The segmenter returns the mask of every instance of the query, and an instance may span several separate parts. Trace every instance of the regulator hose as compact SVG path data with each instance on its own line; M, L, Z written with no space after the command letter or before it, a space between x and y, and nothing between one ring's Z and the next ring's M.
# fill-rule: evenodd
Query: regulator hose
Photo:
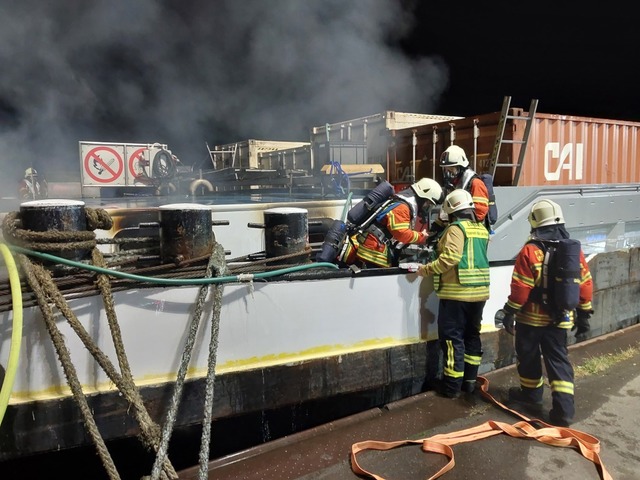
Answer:
M148 283L152 283L175 286L232 283L248 281L255 279L262 279L299 271L316 268L329 268L338 269L337 265L327 262L319 262L291 267L265 272L250 274L245 273L236 275L217 277L182 279L158 278L144 276L108 269L70 260L49 254L35 251L12 245L11 248L15 252L53 262L88 270L115 277L128 279Z
M346 222L347 215L351 205L352 193L353 192L349 192L344 205L341 217L342 222Z
M11 289L13 312L13 319L11 345L5 376L0 392L0 426L7 408L17 369L21 344L23 320L23 311L21 285L17 267L12 254L8 247L4 244L0 243L0 251L4 259L8 272Z

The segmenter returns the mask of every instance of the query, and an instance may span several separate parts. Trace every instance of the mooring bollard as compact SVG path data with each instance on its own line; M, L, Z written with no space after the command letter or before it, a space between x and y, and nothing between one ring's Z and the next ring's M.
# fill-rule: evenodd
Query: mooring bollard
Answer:
M308 212L306 209L290 207L282 207L270 209L264 211L265 230L265 254L266 258L270 258L277 257L304 252L308 244L308 235L309 231L308 222ZM284 259L278 261L270 262L271 265L286 263L291 263L291 260ZM301 255L296 258L295 262L299 262L308 259L308 253L307 256Z
M76 200L54 199L44 199L24 202L20 205L20 216L23 229L38 232L51 232L51 243L69 243L68 237L61 235L57 241L55 232L78 232L87 230L87 222L84 202ZM90 255L90 249L62 249L58 250L54 249L45 252L68 260L79 261L88 259ZM46 267L54 266L52 262L42 262ZM64 268L59 265L55 267Z
M211 255L215 241L215 237L212 227L212 216L210 207L199 204L183 203L185 204L170 204L159 207L160 215L160 236L161 258L164 263L177 263L195 258Z

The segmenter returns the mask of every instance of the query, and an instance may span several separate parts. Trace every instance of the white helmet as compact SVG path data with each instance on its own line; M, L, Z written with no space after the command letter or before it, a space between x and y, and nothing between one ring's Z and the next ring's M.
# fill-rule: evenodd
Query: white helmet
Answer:
M474 209L475 207L471 194L467 191L463 189L456 189L449 193L446 197L444 201L443 208L445 213L449 215L456 212L467 209Z
M443 195L442 187L435 180L425 177L414 183L411 187L417 197L430 201L434 205L442 203Z
M448 167L457 166L465 168L469 167L469 162L463 149L456 145L451 145L443 152L440 158L439 165L441 167Z
M33 168L27 168L25 171L25 177L30 176L37 176L37 171Z
M551 225L565 224L561 207L556 203L546 198L535 203L532 207L529 215L528 220L532 228L536 228Z

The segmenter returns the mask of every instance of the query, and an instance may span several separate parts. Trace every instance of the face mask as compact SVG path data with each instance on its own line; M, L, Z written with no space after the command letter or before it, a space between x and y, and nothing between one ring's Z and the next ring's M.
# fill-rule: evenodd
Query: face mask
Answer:
M454 171L448 169L444 169L443 172L443 176L446 182L450 184L457 178L459 171L458 173L457 169Z

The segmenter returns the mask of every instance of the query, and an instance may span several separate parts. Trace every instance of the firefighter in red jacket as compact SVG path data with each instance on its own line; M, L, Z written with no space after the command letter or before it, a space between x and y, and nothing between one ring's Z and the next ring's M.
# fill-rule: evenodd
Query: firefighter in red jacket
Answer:
M477 221L484 222L489 210L489 193L483 181L479 178L474 170L470 168L470 164L463 149L456 145L450 145L442 154L439 161L439 165L443 170L443 176L445 184L445 195L456 189L463 189L467 191L471 194L475 208L475 214ZM431 228L432 231L442 231L446 225L448 220L446 214L435 221Z
M552 408L549 414L549 420L553 425L568 426L573 420L575 411L574 400L574 371L568 356L567 342L569 329L575 330L578 338L586 334L590 329L589 319L592 313L593 282L584 254L580 251L579 303L575 312L567 312L563 315L548 311L539 294L542 285L544 252L539 241L551 241L569 238L560 206L551 200L543 199L533 205L528 218L531 228L531 239L523 247L517 256L512 277L509 297L506 304L496 315L496 327L501 321L507 333L515 334L515 346L520 387L514 387L509 390L509 399L539 413L542 407L543 391L543 378L542 361L545 367L552 393Z
M427 232L422 230L416 230L416 224L419 217L426 217L430 208L442 202L443 194L441 186L435 180L428 178L423 178L406 189L396 193L375 219L375 221L362 232L352 236L349 240L347 250L344 255L345 263L350 264L359 263L363 266L374 267L389 267L398 265L400 252L404 246L411 244L425 245L429 237Z

